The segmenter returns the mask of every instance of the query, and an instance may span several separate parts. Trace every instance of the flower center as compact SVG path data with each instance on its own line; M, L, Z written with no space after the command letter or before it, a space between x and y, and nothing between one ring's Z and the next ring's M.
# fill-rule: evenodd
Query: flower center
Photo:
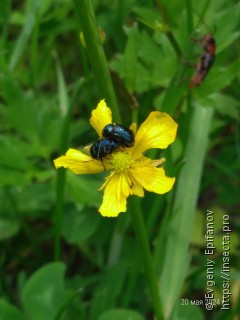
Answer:
M118 153L114 153L113 156L111 163L115 171L119 172L129 169L131 165L133 162L132 158L130 155L130 154L123 152L116 152Z

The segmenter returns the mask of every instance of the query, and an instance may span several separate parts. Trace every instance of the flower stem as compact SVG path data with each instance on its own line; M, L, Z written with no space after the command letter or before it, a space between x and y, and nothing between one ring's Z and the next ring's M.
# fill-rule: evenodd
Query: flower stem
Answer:
M74 0L75 6L76 11L79 18L86 46L87 51L89 58L97 83L99 90L103 99L104 97L111 107L115 121L121 124L121 120L117 102L111 78L109 71L107 62L99 34L98 27L96 23L95 15L93 9L92 5L90 0Z
M68 144L70 128L71 123L72 111L76 97L79 92L80 87L80 83L76 85L74 90L72 94L71 100L69 100L66 84L60 62L55 55L58 84L59 105L62 106L63 122L61 131L61 135L59 149L60 154L62 154L66 151ZM54 260L60 260L61 254L61 233L63 213L64 200L65 196L66 178L66 171L62 168L57 171L56 188L56 205L54 215Z
M145 271L148 281L149 288L153 306L156 318L159 320L163 319L163 313L162 304L160 299L157 278L154 272L152 258L150 250L146 231L139 201L136 197L131 197L129 202L130 210L132 217L133 224L140 249L140 253L141 253Z

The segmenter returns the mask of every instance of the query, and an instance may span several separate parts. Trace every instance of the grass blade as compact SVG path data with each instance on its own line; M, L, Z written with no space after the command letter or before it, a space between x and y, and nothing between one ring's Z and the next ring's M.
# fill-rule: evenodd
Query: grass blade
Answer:
M178 179L172 217L170 224L169 233L167 239L166 254L160 283L161 283L166 317L168 319L172 312L175 304L180 294L183 283L185 277L188 264L188 251L191 235L199 189L201 179L204 160L207 146L209 130L213 113L212 108L205 108L201 106L196 106L193 111L193 115L190 127L190 131L185 153L186 164L183 167Z

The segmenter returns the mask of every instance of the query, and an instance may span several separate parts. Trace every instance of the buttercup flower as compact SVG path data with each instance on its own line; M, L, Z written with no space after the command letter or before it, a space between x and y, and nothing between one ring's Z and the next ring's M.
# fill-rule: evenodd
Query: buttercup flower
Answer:
M144 197L144 189L159 194L163 194L171 190L175 181L175 178L166 177L163 167L161 165L166 159L152 160L144 156L144 152L149 149L154 148L164 149L175 140L177 125L171 117L165 113L157 111L151 112L148 117L141 125L136 132L136 124L132 124L130 128L135 134L135 142L133 146L129 148L120 148L111 154L99 160L93 159L89 153L89 146L88 153L84 152L74 149L69 149L66 154L54 160L56 168L62 167L67 168L77 174L84 174L99 173L105 170L110 170L110 173L101 187L100 190L104 189L103 201L99 209L102 216L115 217L121 212L125 212L127 199L128 195L136 195L140 197ZM92 111L90 122L98 134L102 139L102 129L108 124L112 123L112 115L111 111L107 106L104 100L101 100L96 109Z

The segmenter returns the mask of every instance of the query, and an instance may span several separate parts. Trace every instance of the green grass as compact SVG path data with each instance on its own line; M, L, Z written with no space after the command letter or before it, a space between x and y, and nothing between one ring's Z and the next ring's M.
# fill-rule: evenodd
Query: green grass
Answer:
M192 1L88 1L82 0L54 2L29 0L20 4L9 0L1 0L0 7L0 240L1 247L0 266L0 320L61 320L154 319L210 319L233 319L240 309L239 284L239 180L240 140L239 127L240 75L239 70L240 28L239 19L240 7L237 1L207 1L196 3ZM131 199L128 212L115 219L102 218L97 212L102 200L102 191L98 191L106 174L77 176L65 170L56 171L52 161L70 147L79 148L94 142L97 138L89 123L91 112L104 97L112 110L114 121L129 126L133 120L141 125L151 111L158 110L170 114L178 124L177 140L161 153L167 160L164 166L168 176L176 176L175 186L168 194L161 196L145 192L144 198ZM189 92L188 83L195 70L181 61L197 61L203 49L190 38L198 38L212 31L217 47L214 65L201 86ZM218 303L222 298L223 233L222 228L224 214L230 216L231 294L230 309L223 311ZM213 258L215 262L214 277L215 283L214 294L216 305L210 313L204 305L197 305L197 301L204 301L207 290L206 258ZM207 210L213 210L216 251L214 257L204 255ZM102 45L97 28L104 30L106 38ZM81 31L85 37L86 49L80 42ZM156 157L160 154L154 150L152 156Z

